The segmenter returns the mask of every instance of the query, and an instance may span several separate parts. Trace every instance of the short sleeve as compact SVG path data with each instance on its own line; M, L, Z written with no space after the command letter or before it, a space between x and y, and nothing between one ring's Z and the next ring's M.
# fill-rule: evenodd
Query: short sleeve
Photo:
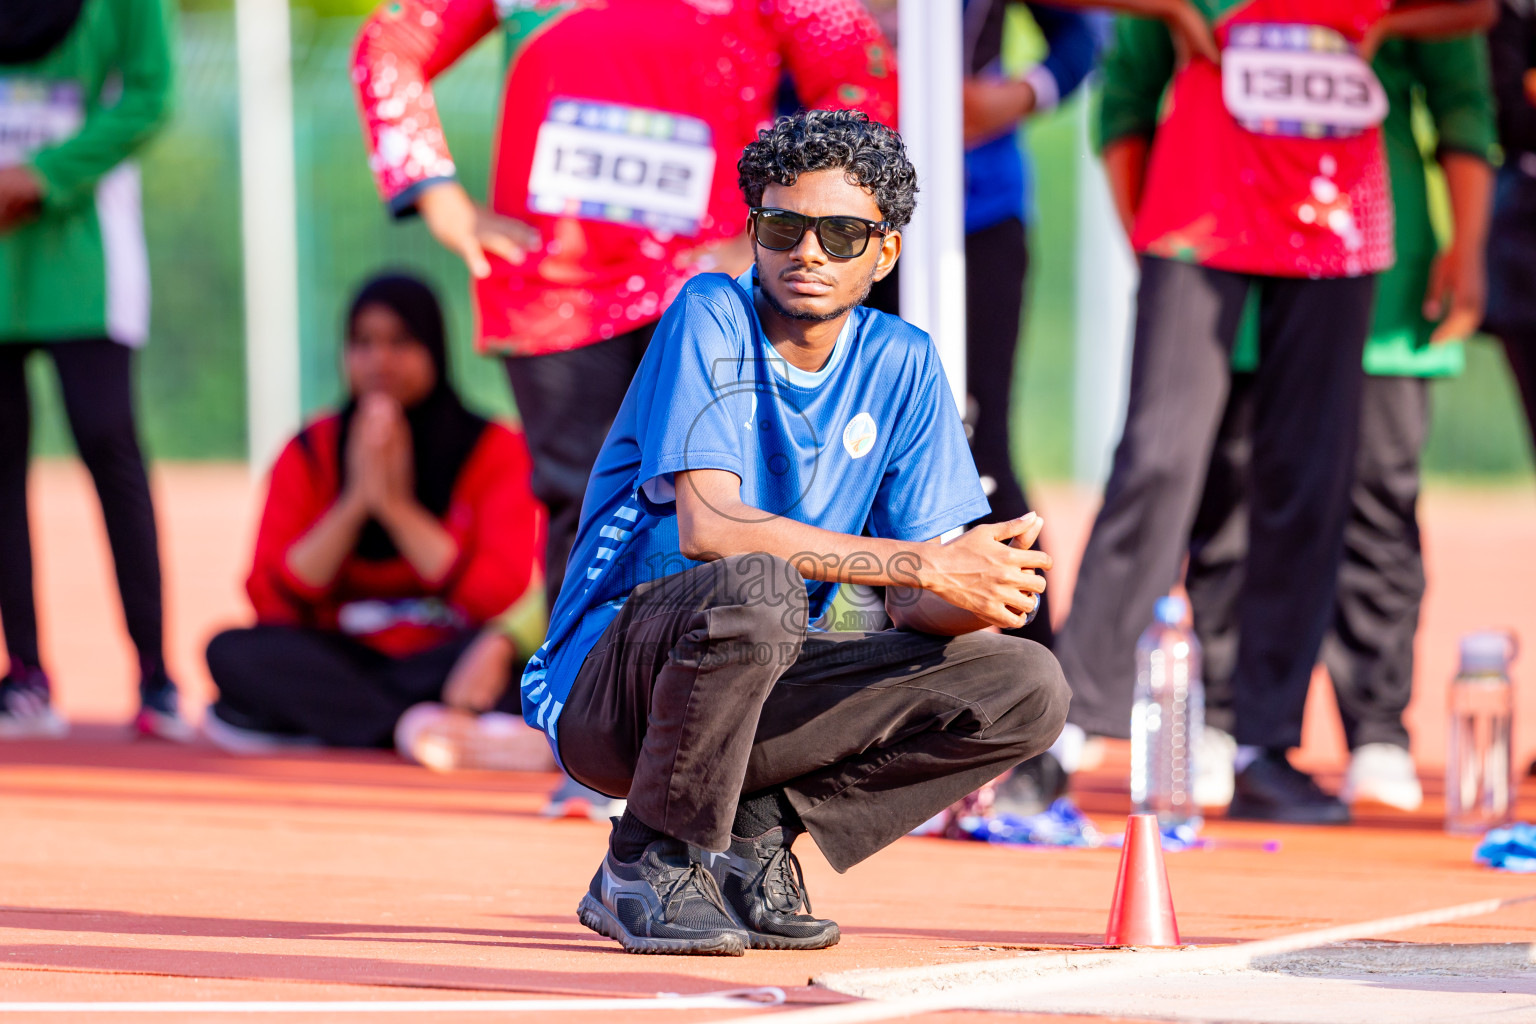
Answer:
M719 469L743 475L742 423L751 424L753 391L749 383L740 382L741 363L749 360L750 325L743 322L746 315L690 288L680 295L660 321L645 360L652 363L637 376L636 438L640 454L639 493L654 514L669 515L675 512L673 482L675 473L703 469Z
M1491 162L1496 143L1495 108L1489 70L1487 44L1481 35L1466 35L1443 39L1408 40L1416 79L1423 85L1425 102L1433 118L1440 152L1459 152Z
M1101 103L1099 113L1099 143L1101 147L1125 137L1151 138L1156 130L1161 99L1174 70L1175 54L1172 39L1165 25L1158 20L1121 15L1116 18L1111 44L1104 58L1101 71Z
M909 541L929 540L989 514L991 508L985 497L953 398L936 358L930 359L915 401L905 408L898 429L898 442L879 486L869 520L870 532L876 536Z

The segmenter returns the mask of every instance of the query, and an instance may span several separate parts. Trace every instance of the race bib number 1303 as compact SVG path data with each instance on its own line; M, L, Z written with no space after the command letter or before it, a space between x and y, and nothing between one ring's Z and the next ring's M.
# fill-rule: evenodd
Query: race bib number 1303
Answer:
M1247 129L1260 134L1322 138L1354 135L1380 124L1387 114L1388 103L1383 88L1371 68L1339 33L1326 27L1302 24L1246 23L1232 26L1222 54L1223 102L1235 119Z
M697 118L672 113L583 100L554 99L538 134L529 182L529 207L540 213L632 224L683 235L695 235L708 208L716 159L710 126Z

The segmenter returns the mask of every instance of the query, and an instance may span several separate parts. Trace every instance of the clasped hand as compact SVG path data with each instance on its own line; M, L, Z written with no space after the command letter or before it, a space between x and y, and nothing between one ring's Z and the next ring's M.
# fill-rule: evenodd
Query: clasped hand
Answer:
M926 553L925 588L957 607L1003 629L1023 626L1037 606L1047 583L1040 571L1050 570L1054 562L1047 553L1031 549L1043 526L1043 520L1034 512L1003 523L978 525L947 544L935 545Z
M353 421L346 454L348 473L347 493L342 498L384 523L400 505L414 500L414 479L412 440L403 410L393 398L383 394L372 393L361 396Z

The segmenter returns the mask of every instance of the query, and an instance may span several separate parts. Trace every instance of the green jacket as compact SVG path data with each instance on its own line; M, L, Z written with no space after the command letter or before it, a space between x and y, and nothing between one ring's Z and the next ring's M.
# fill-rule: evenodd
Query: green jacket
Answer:
M0 165L27 163L40 176L45 193L37 218L0 236L0 343L108 336L124 344L142 345L148 334L149 286L137 167L128 160L167 119L172 91L171 8L165 0L86 0L78 19L61 44L41 59L27 64L0 65Z
M1481 37L1467 36L1435 41L1391 39L1382 46L1372 65L1391 103L1383 129L1395 214L1397 263L1380 276L1370 338L1365 351L1364 367L1371 374L1399 376L1445 376L1460 373L1465 361L1461 344L1428 345L1433 326L1421 313L1431 263L1439 248L1430 219L1426 172L1434 163L1423 154L1413 129L1415 103L1422 104L1433 125L1441 152L1457 150L1489 160L1496 138L1486 45ZM1167 30L1161 22L1121 16L1116 22L1114 41L1104 63L1099 137L1105 143L1134 134L1150 138L1155 131L1163 92L1174 71L1174 50ZM1234 368L1250 371L1258 362L1256 316L1251 302L1234 351Z

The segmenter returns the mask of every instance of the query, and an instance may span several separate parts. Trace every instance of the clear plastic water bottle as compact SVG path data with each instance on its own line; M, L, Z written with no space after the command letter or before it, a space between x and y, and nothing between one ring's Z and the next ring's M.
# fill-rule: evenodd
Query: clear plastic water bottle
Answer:
M1510 821L1514 806L1512 739L1514 700L1510 668L1517 651L1516 638L1509 632L1491 631L1466 634L1460 643L1460 665L1449 691L1449 728L1446 770L1446 830L1458 834L1477 834Z
M1204 701L1199 643L1184 625L1186 602L1171 595L1157 600L1153 622L1137 641L1136 656L1137 675L1131 726L1131 795L1137 813L1156 813L1162 827L1202 823L1194 798L1195 750L1204 727Z

